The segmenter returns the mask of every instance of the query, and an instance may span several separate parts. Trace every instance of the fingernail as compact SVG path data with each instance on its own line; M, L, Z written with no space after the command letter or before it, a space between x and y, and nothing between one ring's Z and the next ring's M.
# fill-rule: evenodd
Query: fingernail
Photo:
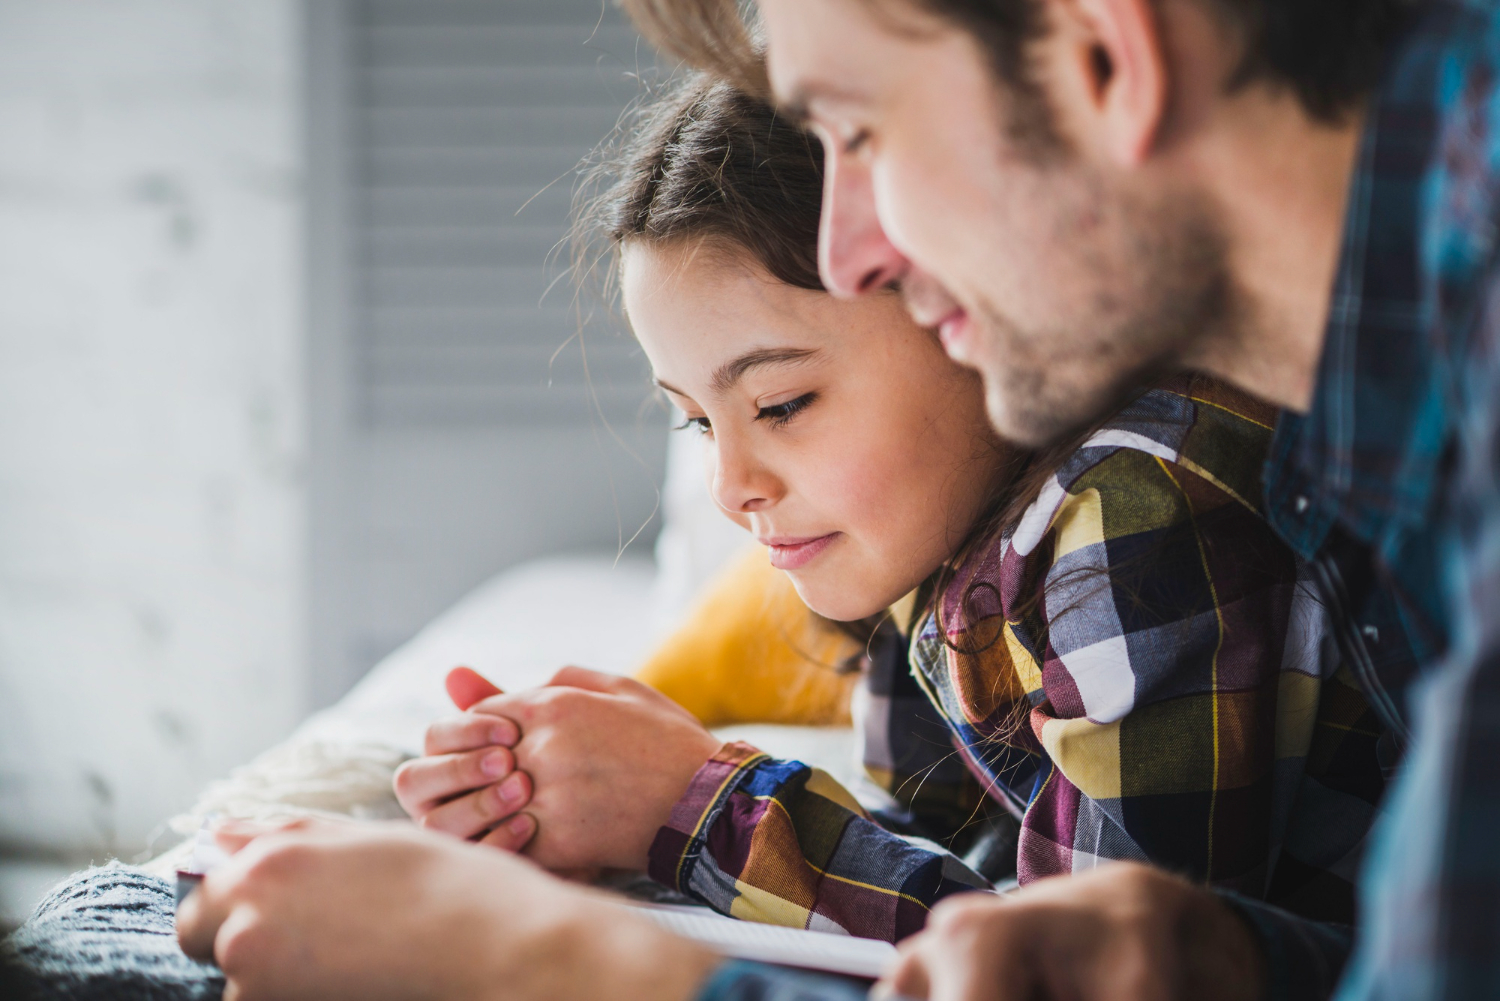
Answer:
M508 832L518 838L527 837L531 831L532 820L528 814L520 814L508 821L505 826Z
M498 785L498 792L502 802L507 806L511 806L520 802L524 796L524 791L522 787L522 780L518 774L513 774Z
M510 758L507 753L500 751L492 751L484 756L481 762L481 769L487 776L498 778L510 772Z
M492 729L491 742L500 746L511 747L516 743L517 737L516 727L507 721L500 721L493 725Z

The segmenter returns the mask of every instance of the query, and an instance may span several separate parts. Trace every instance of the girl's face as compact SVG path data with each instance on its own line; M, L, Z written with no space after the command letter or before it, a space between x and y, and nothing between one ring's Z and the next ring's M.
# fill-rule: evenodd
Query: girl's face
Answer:
M1001 476L1006 454L986 422L980 377L950 361L934 335L912 324L895 293L846 300L780 283L743 255L697 245L627 246L623 257L623 296L632 325L654 368L657 383L687 416L686 433L702 434L713 497L724 512L768 548L772 564L788 573L808 607L833 620L854 620L878 613L919 585L955 551Z

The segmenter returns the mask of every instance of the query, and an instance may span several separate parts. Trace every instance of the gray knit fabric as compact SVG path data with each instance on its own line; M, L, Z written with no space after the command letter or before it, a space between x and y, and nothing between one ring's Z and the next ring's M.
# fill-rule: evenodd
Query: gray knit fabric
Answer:
M222 974L212 965L198 963L181 952L174 932L175 903L173 887L163 879L121 864L80 871L51 892L22 927L0 945L0 951L21 977L30 998L75 1001L219 1001L224 985Z

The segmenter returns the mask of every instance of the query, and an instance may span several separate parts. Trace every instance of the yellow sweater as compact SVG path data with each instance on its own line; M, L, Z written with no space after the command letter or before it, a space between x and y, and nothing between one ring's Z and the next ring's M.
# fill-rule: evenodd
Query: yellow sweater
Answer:
M772 723L814 725L848 725L850 693L858 677L855 673L838 674L837 667L860 650L859 643L805 607L785 573L772 568L764 550L757 547L732 563L712 582L687 622L663 644L636 673L636 677L674 699L711 727L736 723Z

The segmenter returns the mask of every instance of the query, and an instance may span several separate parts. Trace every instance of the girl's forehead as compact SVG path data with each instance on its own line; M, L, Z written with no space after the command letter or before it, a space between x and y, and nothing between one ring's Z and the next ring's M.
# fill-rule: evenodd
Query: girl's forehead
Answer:
M622 287L627 314L637 337L659 366L661 351L701 360L708 356L736 354L751 347L786 347L833 348L849 326L841 317L840 304L826 293L797 288L771 278L758 267L722 258L708 258L688 252L664 253L651 248L630 248L624 264Z

